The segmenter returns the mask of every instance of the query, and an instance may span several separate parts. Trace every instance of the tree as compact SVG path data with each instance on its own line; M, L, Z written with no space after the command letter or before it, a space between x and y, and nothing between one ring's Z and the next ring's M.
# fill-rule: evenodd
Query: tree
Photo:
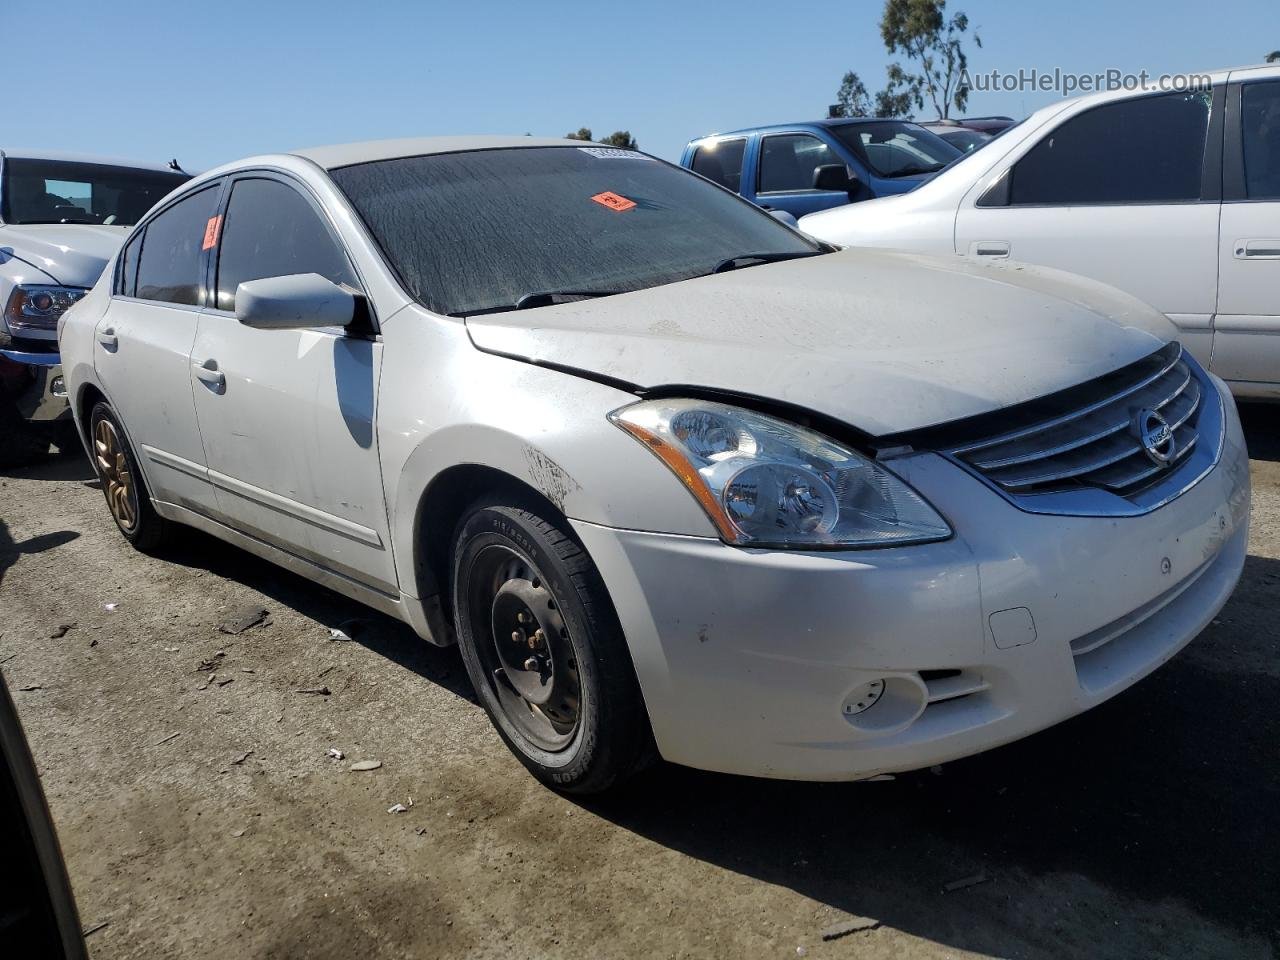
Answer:
M920 109L924 108L926 96L940 119L949 118L952 105L961 112L965 109L970 91L965 79L967 75L967 57L962 46L969 27L967 16L962 11L947 19L944 0L886 0L881 26L881 36L889 53L902 53L915 68L914 73L896 63L889 68L890 84L886 91L891 97L906 98ZM975 45L981 49L981 39L976 33L971 36Z
M639 145L629 131L619 130L600 140L599 143L624 149L637 150ZM575 133L568 133L564 136L568 139L586 141L594 141L594 137L590 128L582 127Z
M1273 63L1280 62L1280 50L1275 50L1266 55L1265 59L1267 63Z
M845 74L837 94L836 102L828 107L828 118L867 117L889 118L909 115L912 104L912 98L909 92L899 90L901 69L895 66L889 70L889 86L876 93L873 100L857 73L850 71Z

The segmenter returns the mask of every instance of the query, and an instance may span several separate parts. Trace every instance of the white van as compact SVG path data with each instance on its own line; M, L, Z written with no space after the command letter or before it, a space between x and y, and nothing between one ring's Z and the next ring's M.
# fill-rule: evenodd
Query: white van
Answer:
M1280 398L1280 64L1206 74L1210 82L1192 91L1140 90L1107 92L1058 103L1043 109L911 193L844 206L802 218L801 229L818 238L840 244L951 252L986 259L1011 259L1064 269L1123 289L1163 311L1178 328L1180 341L1199 361L1228 382L1237 396Z

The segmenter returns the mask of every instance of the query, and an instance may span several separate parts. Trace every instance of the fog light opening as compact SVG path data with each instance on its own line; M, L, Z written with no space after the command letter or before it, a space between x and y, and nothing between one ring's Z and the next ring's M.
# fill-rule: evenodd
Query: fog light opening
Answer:
M884 680L877 679L864 684L852 691L846 700L843 708L846 716L854 716L862 713L879 701L884 692Z

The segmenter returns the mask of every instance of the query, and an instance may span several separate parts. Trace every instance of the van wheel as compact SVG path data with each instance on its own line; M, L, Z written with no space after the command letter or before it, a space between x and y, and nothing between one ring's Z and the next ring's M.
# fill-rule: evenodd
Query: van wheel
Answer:
M628 649L617 616L593 562L562 525L543 518L536 509L482 501L463 517L454 539L453 598L461 654L479 699L505 743L537 778L556 789L579 794L599 793L645 766L653 755L651 732Z
M123 430L111 407L106 402L98 402L90 413L89 428L92 459L112 516L119 530L134 547L145 553L154 552L170 539L173 525L157 514Z

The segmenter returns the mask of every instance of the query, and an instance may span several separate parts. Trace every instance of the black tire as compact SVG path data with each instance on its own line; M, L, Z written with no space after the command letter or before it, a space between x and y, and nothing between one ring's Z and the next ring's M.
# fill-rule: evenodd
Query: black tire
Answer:
M99 402L91 409L88 431L92 462L102 486L112 517L121 533L138 551L154 554L172 539L174 525L155 512L146 484L126 435L112 408L106 402ZM121 494L119 478L123 473L128 475L127 489ZM111 448L103 433L106 427L114 436L115 447ZM122 500L130 509L121 509Z
M50 443L46 433L23 418L11 398L0 391L0 467L8 468L29 465L45 459L49 456Z
M557 790L578 794L600 793L643 768L654 758L652 733L624 635L600 575L580 544L559 524L539 515L545 508L480 501L463 516L454 538L452 590L460 651L478 697L503 740L535 777ZM520 690L524 689L548 700L535 707ZM527 654L523 668L516 665Z

